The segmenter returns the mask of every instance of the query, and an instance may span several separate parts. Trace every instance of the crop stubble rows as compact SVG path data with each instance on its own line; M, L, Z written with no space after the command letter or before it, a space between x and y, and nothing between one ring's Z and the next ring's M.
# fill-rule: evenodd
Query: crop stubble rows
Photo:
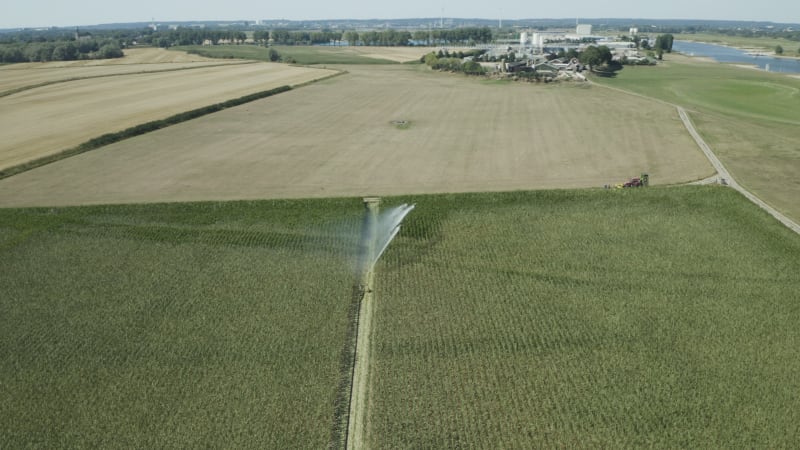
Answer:
M417 66L347 67L351 74L124 142L0 181L0 205L51 205L215 199L323 197L352 195L474 191L601 186L649 171L655 184L689 181L706 177L712 170L683 128L673 108L595 88L482 83L461 77L426 72ZM396 120L409 121L405 130L391 124Z
M284 85L300 84L333 73L327 70L302 68L263 63L242 64L199 67L187 70L152 73L135 73L119 76L79 80L36 88L0 98L0 118L3 139L0 145L0 167L8 167L69 148L97 136L200 107ZM61 76L68 77L71 69L63 68ZM30 69L36 75L36 69Z

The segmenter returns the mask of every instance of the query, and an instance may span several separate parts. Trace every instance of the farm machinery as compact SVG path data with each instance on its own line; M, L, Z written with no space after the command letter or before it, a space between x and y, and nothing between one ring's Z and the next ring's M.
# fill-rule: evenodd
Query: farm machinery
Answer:
M619 188L644 187L649 186L649 174L643 172L640 177L635 177L623 183L619 183L614 187Z

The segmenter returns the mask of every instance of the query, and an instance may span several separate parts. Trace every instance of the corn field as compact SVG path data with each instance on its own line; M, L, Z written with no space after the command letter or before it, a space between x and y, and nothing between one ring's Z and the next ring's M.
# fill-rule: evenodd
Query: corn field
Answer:
M793 447L800 441L800 319L800 239L732 191L719 188L652 189L627 191L563 191L404 199L418 204L377 269L371 411L370 448L449 448L658 447L679 448L756 446L761 447Z
M250 202L14 210L0 210L0 443L1 448L43 447L124 448L200 447L323 448L329 443L340 372L340 359L348 325L348 306L354 277L351 266L353 234L359 232L361 207L358 202Z

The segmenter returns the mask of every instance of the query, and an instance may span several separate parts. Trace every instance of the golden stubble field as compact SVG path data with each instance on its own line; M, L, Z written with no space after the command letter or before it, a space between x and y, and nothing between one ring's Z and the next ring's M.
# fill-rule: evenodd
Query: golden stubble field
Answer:
M422 66L348 66L349 74L105 147L0 181L0 206L36 205L47 206L82 204L406 194L604 186L648 171L654 184L682 183L710 176L713 170L682 125L674 108L645 99L587 85L541 85L497 83L426 71ZM392 121L408 121L408 127L397 127Z
M98 77L151 72L186 69L216 65L237 64L251 63L253 61L231 59L227 60L213 59L178 51L170 51L158 48L124 49L125 57L111 60L92 60L66 61L39 63L24 63L4 65L0 66L0 95L12 90L49 83L72 80L78 78Z
M113 74L120 75L77 80L37 87L0 98L0 168L5 168L66 149L108 132L119 131L138 124L256 92L268 90L279 86L300 84L334 74L331 70L307 68L268 63L228 64L183 61L179 57L179 62L165 63L120 64L53 68L44 76L51 81L59 77L72 78L76 69L86 77L91 73ZM42 68L14 69L7 69L18 77L29 71L32 79L42 81ZM181 70L163 71L171 66Z

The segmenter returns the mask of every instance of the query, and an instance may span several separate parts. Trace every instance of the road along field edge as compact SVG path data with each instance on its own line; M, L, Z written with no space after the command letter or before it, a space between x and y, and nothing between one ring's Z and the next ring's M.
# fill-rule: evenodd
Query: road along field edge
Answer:
M91 139L74 147L5 168L0 171L0 180L55 162L131 138L227 109L238 106L322 81L345 74L344 70L336 73L297 85L285 85L265 91L257 92L240 97L173 115L166 118L148 122L128 128L124 130L105 134Z
M713 152L709 145L704 141L695 128L685 109L680 106L675 105L682 121L689 132L714 168L716 169L721 179L728 185L743 195L749 200L764 210L794 232L800 235L800 225L778 211L740 185L731 175Z
M668 102L618 88L592 82L592 86L597 86L646 99L675 107L684 125L707 158L717 172L719 178L724 179L727 184L739 192L752 202L764 210L790 229L796 233L800 234L800 225L778 211L740 185L730 174L708 145L698 133L690 119L685 109L679 105Z

